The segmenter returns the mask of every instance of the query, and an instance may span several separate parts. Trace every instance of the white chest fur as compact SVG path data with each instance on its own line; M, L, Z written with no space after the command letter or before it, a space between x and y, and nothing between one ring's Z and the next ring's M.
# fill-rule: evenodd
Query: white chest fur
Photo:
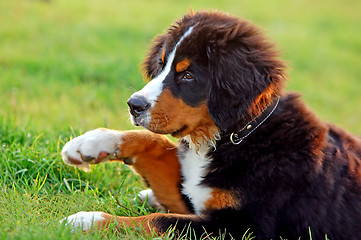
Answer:
M212 189L206 186L200 184L203 179L205 172L210 161L210 159L205 156L206 152L201 149L198 153L193 149L189 149L183 153L179 158L183 177L182 189L182 193L188 197L193 205L196 214L200 214L205 208L205 202L211 197L211 193Z

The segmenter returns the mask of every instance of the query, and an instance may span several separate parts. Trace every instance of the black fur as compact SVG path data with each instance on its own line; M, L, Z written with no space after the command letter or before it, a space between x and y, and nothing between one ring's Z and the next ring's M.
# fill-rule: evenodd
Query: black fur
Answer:
M159 59L160 49L173 45L190 26L194 26L194 33L177 51L177 56L188 57L191 61L190 70L195 78L194 82L180 83L175 72L167 77L166 85L176 97L182 98L186 104L194 106L206 101L210 115L224 137L218 141L215 149L211 149L208 154L212 160L202 183L204 186L229 190L238 198L240 203L239 207L211 211L194 219L166 217L156 220L157 229L166 230L171 224L181 231L190 224L199 237L205 230L209 233L227 232L231 236L240 239L248 228L254 233L258 239L279 239L280 236L287 239L308 239L310 227L313 239L325 239L325 234L330 239L361 239L361 140L339 129L318 120L312 112L308 110L296 94L282 94L283 83L286 78L285 67L274 48L252 24L224 14L202 12L191 16L187 16L172 27L169 32L161 37L162 44L156 43L145 63L146 76L153 77L161 66L156 66L152 59ZM254 132L238 145L231 144L228 139L230 133L238 130L253 118L258 109L264 109L274 96L282 96L279 105L273 114Z

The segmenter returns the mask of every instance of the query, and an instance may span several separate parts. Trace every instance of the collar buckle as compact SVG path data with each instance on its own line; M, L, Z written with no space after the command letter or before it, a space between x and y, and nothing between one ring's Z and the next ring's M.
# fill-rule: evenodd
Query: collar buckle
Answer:
M240 144L243 140L243 138L239 138L238 134L234 132L232 132L230 136L230 140L232 144L236 145Z

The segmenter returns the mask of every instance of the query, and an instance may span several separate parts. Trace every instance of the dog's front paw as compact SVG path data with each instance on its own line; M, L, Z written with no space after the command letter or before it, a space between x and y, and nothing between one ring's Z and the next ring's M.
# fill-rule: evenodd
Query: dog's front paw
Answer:
M65 218L60 221L60 223L65 223L65 226L70 227L72 231L76 230L77 229L81 229L85 232L86 232L90 230L94 227L101 228L105 225L106 221L105 214L102 212L79 212L77 213L72 215Z
M122 133L118 131L107 129L94 129L96 130L89 131L82 135L77 137L66 143L61 152L63 160L69 165L73 165L77 167L86 171L90 170L89 164L97 164L104 161L112 159L117 159L119 146L121 143Z
M162 206L159 202L154 194L153 190L151 189L145 189L147 190L143 190L138 193L138 198L142 201L144 202L147 201L149 205L153 208L157 210L164 210Z

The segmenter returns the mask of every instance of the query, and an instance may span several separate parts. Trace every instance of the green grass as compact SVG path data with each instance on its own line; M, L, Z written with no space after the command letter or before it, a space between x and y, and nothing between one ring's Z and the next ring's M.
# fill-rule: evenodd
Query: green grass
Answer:
M140 181L127 167L119 163L104 164L97 166L88 174L63 164L59 153L63 145L71 137L97 127L106 127L118 129L131 129L125 102L131 93L142 86L141 61L153 37L164 30L175 18L179 18L190 9L218 9L249 19L263 28L268 36L277 43L290 67L288 89L302 93L307 103L323 120L334 123L356 134L361 135L361 98L359 93L361 85L361 33L359 29L361 2L348 0L342 1L331 0L326 2L277 0L271 1L249 0L240 1L232 0L169 1L67 0L38 1L34 0L1 0L0 5L0 209L0 239L84 239L117 238L113 233L94 233L87 235L77 232L73 234L57 222L65 216L80 211L103 211L131 217L155 211L132 198L144 187ZM132 239L142 237L131 231L120 234L124 238Z

